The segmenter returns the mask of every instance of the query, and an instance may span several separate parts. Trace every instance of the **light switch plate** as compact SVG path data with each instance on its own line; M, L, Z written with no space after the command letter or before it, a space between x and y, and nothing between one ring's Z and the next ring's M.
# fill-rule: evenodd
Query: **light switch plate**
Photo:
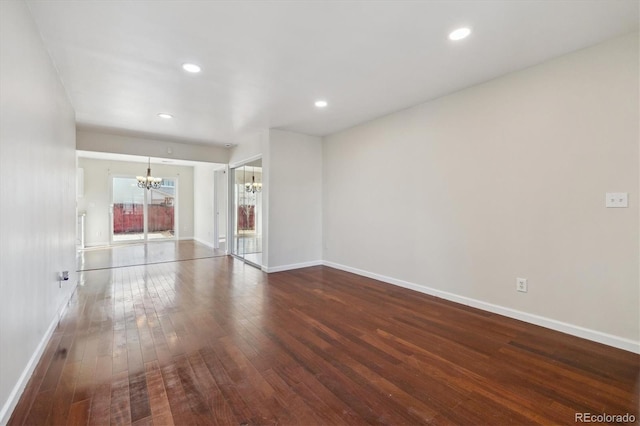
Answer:
M607 208L624 208L628 207L628 193L624 192L619 192L613 193L606 193L606 199L605 204Z

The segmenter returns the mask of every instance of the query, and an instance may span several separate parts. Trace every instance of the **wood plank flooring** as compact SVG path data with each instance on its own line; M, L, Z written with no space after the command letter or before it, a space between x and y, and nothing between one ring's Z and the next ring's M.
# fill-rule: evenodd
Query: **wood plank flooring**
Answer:
M81 274L81 284L8 424L15 425L96 425L119 424L150 425L217 425L280 424L289 425L396 424L575 424L575 413L633 414L638 419L640 356L330 268L316 267L267 275L228 256L87 271Z

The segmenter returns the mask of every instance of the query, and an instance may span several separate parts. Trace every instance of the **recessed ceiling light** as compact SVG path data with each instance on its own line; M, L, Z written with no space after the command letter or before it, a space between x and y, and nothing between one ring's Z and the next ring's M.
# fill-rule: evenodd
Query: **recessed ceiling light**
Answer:
M166 113L158 113L157 116L164 119L170 119L174 117L170 114Z
M324 100L319 100L315 102L315 106L319 108L324 108L328 106L328 102Z
M461 40L465 38L470 35L472 29L465 27L461 28L460 28L453 31L449 34L449 39L454 41Z
M184 63L182 66L183 69L188 72L193 73L198 73L201 71L201 67L195 64L189 63Z
M228 148L232 146L232 144L231 143L227 143L223 145Z

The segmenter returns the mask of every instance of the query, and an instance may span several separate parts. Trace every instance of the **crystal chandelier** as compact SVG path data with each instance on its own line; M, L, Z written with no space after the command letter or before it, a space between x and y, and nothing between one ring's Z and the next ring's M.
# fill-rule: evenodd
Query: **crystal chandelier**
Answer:
M146 178L145 176L137 176L137 186L140 188L145 188L148 190L152 188L157 190L161 186L162 178L155 178L151 176L150 160L150 156L149 159Z
M252 183L245 183L245 188L246 192L252 193L261 192L262 190L262 183L256 183L255 180L255 176L252 176Z

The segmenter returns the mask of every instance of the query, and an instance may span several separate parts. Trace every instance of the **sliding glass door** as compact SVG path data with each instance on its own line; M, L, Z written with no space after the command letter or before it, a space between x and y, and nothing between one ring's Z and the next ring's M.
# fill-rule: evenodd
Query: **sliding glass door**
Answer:
M176 183L175 179L171 179L163 178L160 188L148 190L147 197L147 239L170 239L175 238L175 199Z
M111 241L115 243L124 242L145 241L145 189L137 188L137 181L135 177L113 177L112 182L112 202L111 206L112 236Z
M233 235L232 246L232 254L256 266L262 266L262 163L260 159L242 166L231 169L232 195L233 193L232 214Z
M158 189L149 189L139 188L135 177L114 177L112 179L111 230L111 243L117 243L136 242L152 240L171 239L175 238L176 179L163 179L161 185Z

